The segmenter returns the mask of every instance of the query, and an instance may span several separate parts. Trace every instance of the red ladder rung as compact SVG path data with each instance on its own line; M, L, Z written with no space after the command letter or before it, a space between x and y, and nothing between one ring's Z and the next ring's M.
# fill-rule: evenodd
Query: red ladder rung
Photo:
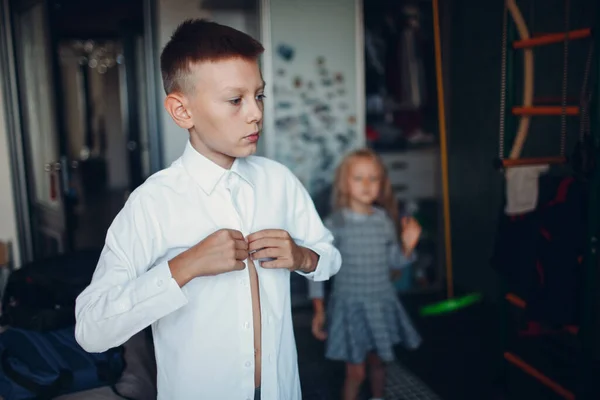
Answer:
M591 36L592 32L591 28L583 28L585 29L573 30L568 32L568 34L564 33L565 32L547 34L527 39L515 41L513 44L513 48L518 49L527 48L563 42L566 39L571 40L582 39L587 38Z
M542 165L549 164L553 165L558 164L562 164L566 163L566 158L558 156L556 157L536 157L528 158L510 159L506 159L502 160L502 166L505 168L524 166L537 165Z
M568 116L575 116L579 115L580 111L579 106L568 106L563 110L563 106L541 106L525 107L517 106L512 108L513 115L518 116L559 116L563 114L563 112Z

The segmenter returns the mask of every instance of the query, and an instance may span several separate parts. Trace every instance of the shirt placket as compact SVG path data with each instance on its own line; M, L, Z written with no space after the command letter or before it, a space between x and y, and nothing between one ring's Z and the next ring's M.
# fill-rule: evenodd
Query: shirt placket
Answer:
M253 398L254 390L254 335L252 319L252 303L248 265L248 260L245 260L246 268L242 271L238 271L239 281L242 290L236 290L239 310L240 310L238 323L242 332L240 336L242 353L242 374L244 378L242 386L248 394L248 399ZM239 190L242 183L234 173L228 171L225 181L225 187L229 195L229 198L237 228L246 237L248 234L248 228L247 224L248 216L245 216L240 207L237 200Z

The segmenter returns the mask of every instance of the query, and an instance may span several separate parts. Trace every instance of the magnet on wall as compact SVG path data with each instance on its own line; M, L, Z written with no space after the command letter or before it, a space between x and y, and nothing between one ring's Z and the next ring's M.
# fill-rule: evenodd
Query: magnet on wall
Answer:
M322 66L324 66L325 62L325 58L323 56L319 56L317 59L317 65Z
M327 94L327 98L331 100L332 99L336 96L335 95L333 92L328 92Z
M320 104L320 105L315 106L314 111L315 113L319 113L326 112L330 111L330 107L328 105L324 104Z
M343 88L339 88L337 91L338 94L341 95L341 96L346 94L346 90Z
M296 77L294 81L294 86L297 88L301 88L303 83L301 78L300 77Z
M284 44L280 44L277 48L277 54L283 59L288 62L292 60L294 56L294 50L291 46Z
M340 110L346 110L348 109L348 105L346 103L342 102L343 103L339 103L339 106Z
M281 77L285 76L285 69L281 68L280 67L277 71L278 76L283 76Z
M334 76L335 81L338 83L343 83L344 79L343 74L341 73L336 73Z
M321 82L323 86L331 86L332 84L332 80L327 78L321 80L323 81Z
M352 116L348 117L348 123L351 124L355 124L356 122L356 118L355 116Z
M290 109L292 108L292 104L289 102L283 101L281 101L276 104L276 108L281 109Z
M308 126L310 124L308 115L306 114L301 114L299 117L299 122L304 125Z
M285 117L275 121L275 124L278 129L290 129L294 127L298 122L296 118L292 117Z
M348 145L349 141L349 139L347 136L340 133L339 133L335 135L338 142L344 146Z

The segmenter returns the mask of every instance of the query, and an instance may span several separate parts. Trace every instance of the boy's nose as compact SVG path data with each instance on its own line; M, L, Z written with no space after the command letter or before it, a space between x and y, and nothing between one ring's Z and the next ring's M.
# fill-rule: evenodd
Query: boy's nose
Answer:
M249 123L258 123L262 120L263 114L262 108L260 106L257 102L254 102L254 103L249 111L248 117Z

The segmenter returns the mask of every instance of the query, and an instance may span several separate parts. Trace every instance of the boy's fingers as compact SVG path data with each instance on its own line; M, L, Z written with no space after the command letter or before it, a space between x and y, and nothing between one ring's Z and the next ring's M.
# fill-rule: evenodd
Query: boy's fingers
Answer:
M238 240L245 240L243 234L239 231L231 229L227 229L224 231L227 231L230 235L231 238Z
M248 250L248 244L245 240L241 239L243 240L236 239L238 240L235 240L235 245L236 249L241 250Z
M272 238L286 238L290 236L285 230L277 229L266 229L264 230L258 231L251 234L247 237L248 242L252 242L260 239L269 237Z
M249 244L248 249L250 252L266 248L279 247L280 241L282 239L280 239L268 237L267 238L263 238L252 241L249 241Z

